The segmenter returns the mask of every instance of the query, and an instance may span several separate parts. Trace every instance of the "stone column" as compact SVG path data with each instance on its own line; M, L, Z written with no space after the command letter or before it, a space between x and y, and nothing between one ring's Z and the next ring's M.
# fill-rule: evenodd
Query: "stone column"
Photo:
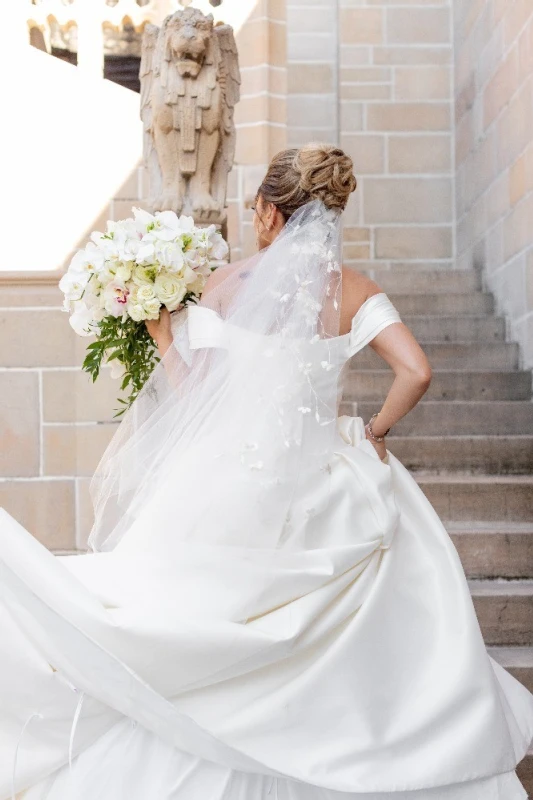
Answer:
M287 121L286 94L287 74L285 0L256 0L236 36L241 74L241 102L237 105L235 115L237 138L235 166L230 176L228 191L228 225L233 260L255 252L255 243L250 206L270 160L275 153L287 146Z

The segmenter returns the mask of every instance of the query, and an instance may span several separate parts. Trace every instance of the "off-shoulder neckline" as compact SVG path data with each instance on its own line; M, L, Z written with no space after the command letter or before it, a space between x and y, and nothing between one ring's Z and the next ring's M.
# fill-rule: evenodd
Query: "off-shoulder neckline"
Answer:
M369 302L380 296L387 296L385 292L377 292L366 299L361 305L358 310L352 318L350 329L347 333L330 338L326 341L338 340L342 340L352 335L354 325L362 311ZM191 304L192 305L187 306L188 312L192 309L206 311L213 314L222 322L226 322L219 312L207 306Z

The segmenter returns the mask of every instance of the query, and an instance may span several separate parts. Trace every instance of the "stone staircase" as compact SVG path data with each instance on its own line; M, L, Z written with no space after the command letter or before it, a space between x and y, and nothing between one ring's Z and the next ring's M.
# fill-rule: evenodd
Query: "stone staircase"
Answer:
M376 280L386 292L427 353L433 369L433 380L427 394L413 411L396 425L388 438L389 449L408 467L444 522L460 556L489 653L533 692L533 409L531 372L520 369L520 355L516 344L506 340L505 320L495 315L492 295L483 292L476 271L396 271L379 273ZM355 413L351 403L357 401L357 413L367 419L379 407L393 379L390 371L370 348L354 358L344 399L344 413ZM533 749L517 770L520 778L533 797Z

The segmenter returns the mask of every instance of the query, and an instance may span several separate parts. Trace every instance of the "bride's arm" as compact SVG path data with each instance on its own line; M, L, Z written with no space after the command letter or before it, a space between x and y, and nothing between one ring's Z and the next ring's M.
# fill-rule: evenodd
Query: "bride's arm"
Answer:
M395 322L382 330L369 344L374 350L392 369L395 375L393 383L381 408L377 407L378 416L373 420L372 429L378 438L391 428L417 404L430 385L432 373L427 357L408 327L403 322ZM349 329L350 321L366 299L382 291L376 283L365 276L358 273L345 271L343 278L343 293L342 324L345 329ZM387 454L385 442L377 443L372 440L367 430L367 438L371 441L381 458Z
M381 436L391 428L415 406L428 389L432 376L431 367L424 352L407 326L401 321L388 326L370 342L370 346L389 364L396 376L381 409L372 424L373 433L377 436Z

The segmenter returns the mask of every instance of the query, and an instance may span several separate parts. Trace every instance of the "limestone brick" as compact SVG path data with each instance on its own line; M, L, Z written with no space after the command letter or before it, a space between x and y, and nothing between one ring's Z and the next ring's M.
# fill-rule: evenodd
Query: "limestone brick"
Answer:
M451 95L451 69L446 66L418 66L416 67L401 67L396 69L394 89L396 99L404 101L429 100L448 100Z
M116 424L45 425L43 427L43 445L44 475L49 476L88 476L92 475L105 449L117 427Z
M375 254L377 259L444 259L452 257L452 228L443 226L439 227L413 227L378 227L375 232Z
M364 201L363 214L365 224L426 223L440 223L452 220L452 183L450 178L382 178L366 177L364 181Z
M56 309L44 310L29 309L23 312L12 309L0 310L0 365L7 367L64 366L76 365L87 342L75 334L69 324L67 315L61 311Z
M74 479L66 480L8 480L0 483L0 505L41 542L51 549L58 550L72 550L76 547L75 532L75 504Z
M9 477L38 476L40 467L39 436L40 418L39 375L35 372L5 370L0 372L0 475Z
M445 131L450 129L451 121L450 106L444 103L390 103L370 105L367 112L367 129L377 131Z
M427 45L428 43L443 44L449 44L450 16L450 9L446 7L417 7L416 12L409 8L387 8L387 42L394 44L418 44Z
M391 45L383 47L375 47L373 51L373 62L377 65L401 65L430 64L436 65L449 64L452 62L452 50L450 46L420 46L416 47Z
M95 384L88 374L78 369L64 370L45 370L42 374L43 422L107 422L112 421L116 410L119 406L117 399L120 395L120 381L112 378L109 369L103 368Z
M385 136L380 135L358 134L342 134L341 139L341 147L352 157L354 164L354 169L356 176L370 174L382 174L385 170Z
M383 42L384 32L384 11L380 8L341 8L340 13L340 30L341 42L344 44L379 44Z
M288 91L292 94L305 94L332 93L334 89L334 84L333 65L325 63L307 64L299 64L297 63L292 65L288 71Z
M389 159L389 173L409 173L413 174L434 173L442 173L449 174L452 166L452 138L450 134L436 135L414 135L407 136L390 136L388 145Z
M392 88L390 84L376 84L368 83L364 84L346 83L342 87L342 97L343 101L356 100L389 100L392 96Z

